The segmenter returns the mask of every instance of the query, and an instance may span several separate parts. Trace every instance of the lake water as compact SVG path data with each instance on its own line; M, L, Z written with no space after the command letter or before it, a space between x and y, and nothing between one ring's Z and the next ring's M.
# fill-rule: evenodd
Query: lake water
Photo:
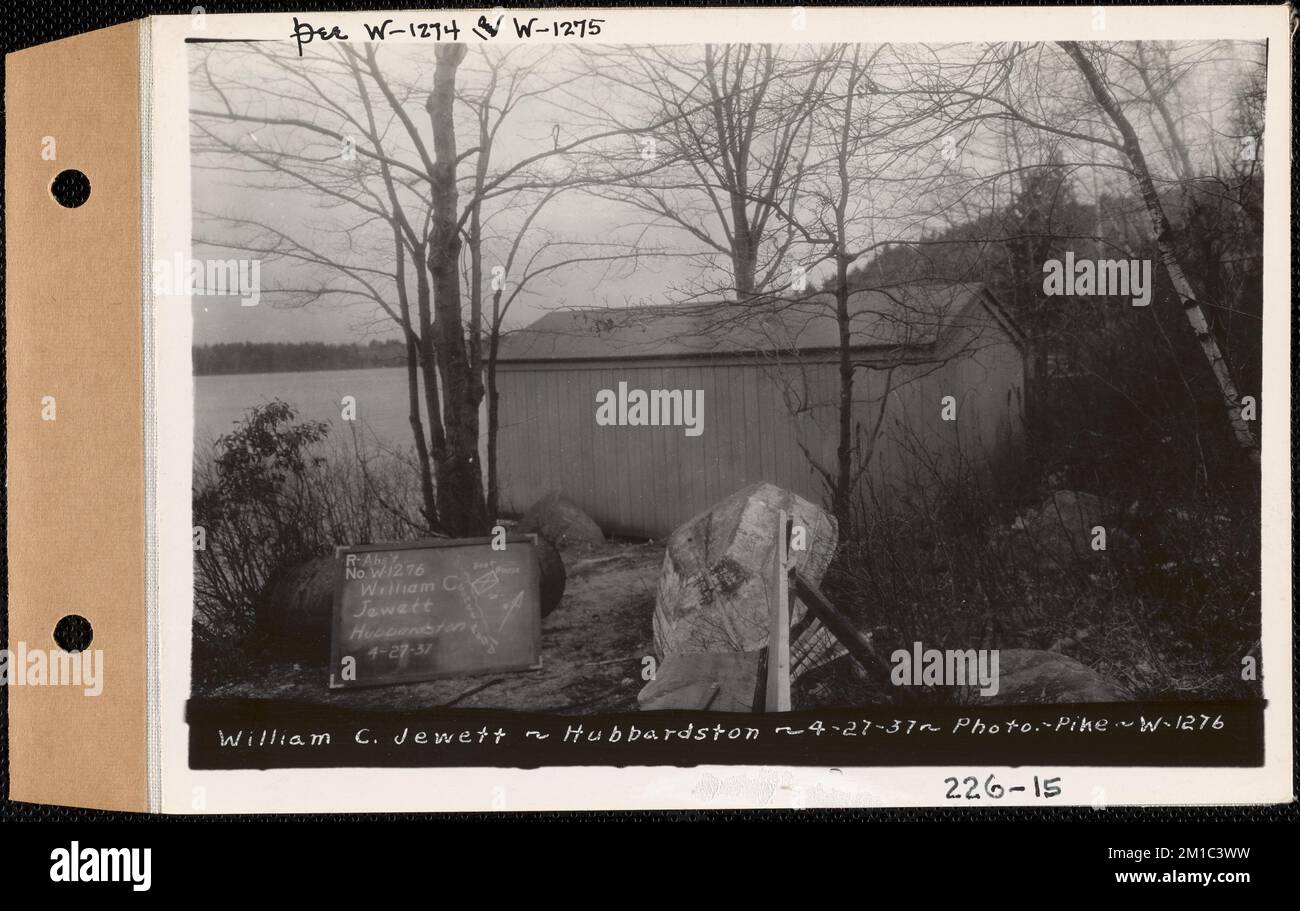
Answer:
M349 427L341 418L343 396L355 397L357 424L375 435L381 444L405 448L412 445L405 367L349 370L195 376L195 423L196 443L200 445L230 431L251 407L279 399L295 407L299 420L323 421L332 424L331 439L350 440Z

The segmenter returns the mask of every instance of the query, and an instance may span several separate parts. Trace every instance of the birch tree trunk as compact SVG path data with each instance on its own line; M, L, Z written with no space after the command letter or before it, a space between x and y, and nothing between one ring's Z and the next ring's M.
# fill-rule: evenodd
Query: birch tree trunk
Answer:
M1072 60L1085 79L1093 96L1121 135L1123 152L1129 163L1141 197L1151 219L1160 257L1173 289L1180 299L1185 315L1204 354L1221 393L1231 431L1237 444L1254 464L1260 461L1259 445L1242 416L1241 399L1223 355L1177 255L1173 242L1173 229L1158 194L1135 130L1102 77L1078 43L1062 41L1059 45Z

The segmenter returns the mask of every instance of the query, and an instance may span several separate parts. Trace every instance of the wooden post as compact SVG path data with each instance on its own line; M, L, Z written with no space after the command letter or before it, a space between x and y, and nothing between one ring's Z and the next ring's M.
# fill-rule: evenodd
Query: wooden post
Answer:
M790 628L788 547L791 521L783 509L779 514L773 573L773 596L769 599L770 611L770 628L767 655L767 677L765 710L771 712L791 710L790 677Z

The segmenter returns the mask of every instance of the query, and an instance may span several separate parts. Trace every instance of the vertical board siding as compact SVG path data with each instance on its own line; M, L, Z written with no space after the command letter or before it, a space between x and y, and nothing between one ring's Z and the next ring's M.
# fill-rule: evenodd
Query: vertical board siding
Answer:
M502 511L517 516L548 491L558 487L609 534L661 537L735 491L759 481L769 481L825 506L826 487L799 447L801 439L824 468L835 470L838 429L838 368L833 359L782 363L766 359L712 364L632 363L615 369L603 363L503 364L498 376L501 414L498 456ZM879 491L921 483L929 486L956 467L961 453L985 468L1022 440L1023 363L1018 347L1007 342L987 345L942 365L896 367L879 442L864 483ZM704 389L704 435L687 438L684 427L598 427L595 422L596 394L599 389L616 389L621 380L631 389ZM859 370L855 381L854 420L868 435L876 420L887 373L882 370ZM958 399L958 421L941 421L941 398L952 394ZM811 406L801 415L790 414L785 392Z

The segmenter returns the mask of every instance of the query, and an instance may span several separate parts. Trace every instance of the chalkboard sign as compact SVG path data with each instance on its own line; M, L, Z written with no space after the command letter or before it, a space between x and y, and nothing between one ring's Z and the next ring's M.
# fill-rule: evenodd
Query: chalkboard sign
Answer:
M330 683L331 688L369 686L502 671L533 669L541 667L539 577L535 535L507 536L505 549L493 549L491 538L437 540L398 544L341 547L336 550L338 574L334 597Z

